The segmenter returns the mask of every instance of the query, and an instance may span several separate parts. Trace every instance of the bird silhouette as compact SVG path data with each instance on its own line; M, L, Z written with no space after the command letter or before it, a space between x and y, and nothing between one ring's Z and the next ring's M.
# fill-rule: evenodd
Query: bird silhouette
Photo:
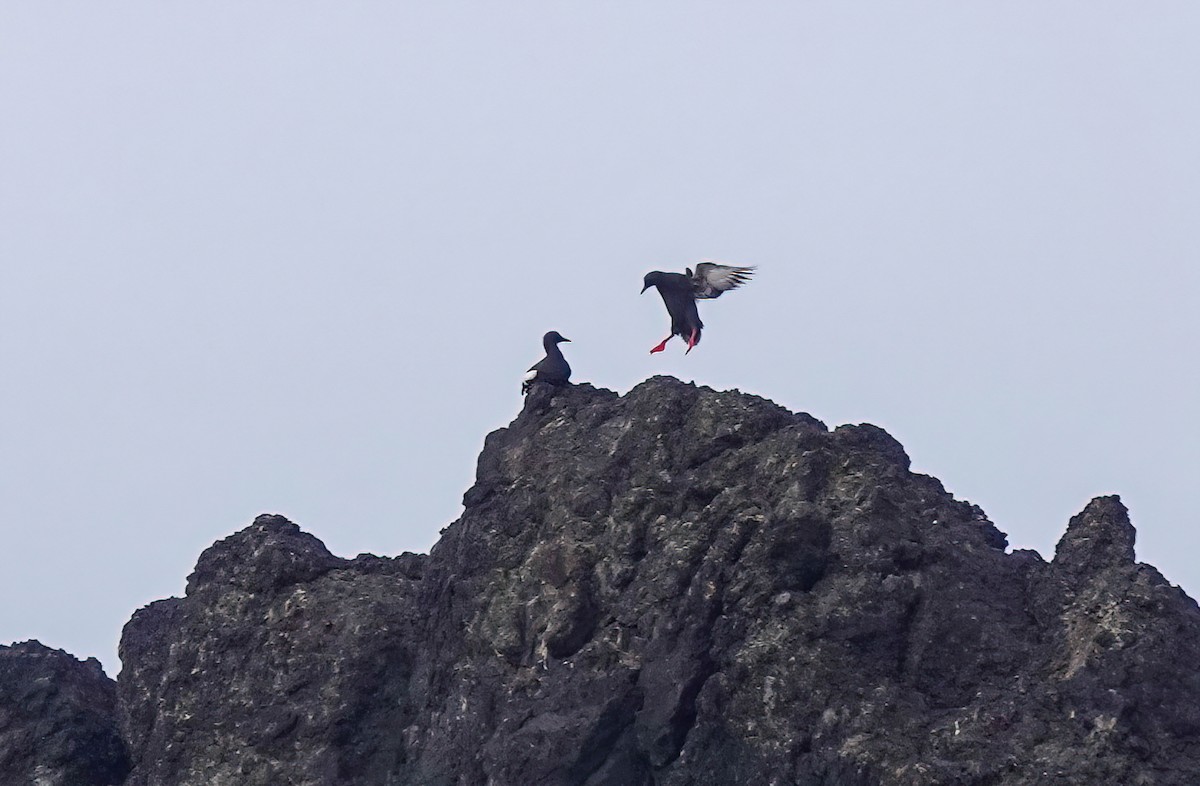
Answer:
M738 287L747 282L754 273L755 267L732 266L706 261L698 264L694 273L689 267L684 274L655 271L645 274L642 292L652 286L657 287L671 318L671 334L651 350L651 354L663 351L671 338L678 335L687 342L687 354L699 343L703 324L699 316L696 301L702 299L715 299L725 292Z
M550 331L543 336L543 344L546 354L544 358L532 366L526 374L523 381L521 390L522 394L527 394L535 382L542 382L558 386L567 385L571 373L571 369L558 346L560 342L571 342L556 331Z

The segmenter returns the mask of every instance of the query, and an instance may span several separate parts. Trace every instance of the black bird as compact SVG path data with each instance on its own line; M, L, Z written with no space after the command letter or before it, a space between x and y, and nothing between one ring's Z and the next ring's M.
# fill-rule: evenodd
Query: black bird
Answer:
M652 286L657 287L671 318L671 334L649 352L654 353L663 351L667 343L673 336L678 335L688 343L687 353L699 342L703 326L696 304L696 300L717 298L722 294L743 284L753 275L754 267L731 266L709 262L702 262L697 265L694 275L689 267L684 274L655 271L645 274L643 291Z
M571 372L570 367L557 345L561 342L571 342L556 331L551 331L544 335L543 340L546 356L530 368L522 383L522 394L527 394L534 382L543 382L558 386L567 385Z

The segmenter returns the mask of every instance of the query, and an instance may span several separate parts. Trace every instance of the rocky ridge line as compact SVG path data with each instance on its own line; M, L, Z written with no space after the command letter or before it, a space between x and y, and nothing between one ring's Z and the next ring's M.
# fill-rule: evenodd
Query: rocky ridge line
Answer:
M1071 521L1051 563L1030 551L1007 552L1006 540L977 507L954 499L931 477L912 473L903 447L876 426L827 427L760 398L653 378L622 397L583 384L560 392L537 388L514 423L488 436L462 515L428 555L342 560L282 516L265 516L202 554L184 597L157 602L136 613L122 636L119 710L132 767L128 786L378 785L715 786L736 783L854 786L1101 784L1173 786L1200 783L1200 612L1191 599L1133 556L1134 530L1118 498L1099 497Z

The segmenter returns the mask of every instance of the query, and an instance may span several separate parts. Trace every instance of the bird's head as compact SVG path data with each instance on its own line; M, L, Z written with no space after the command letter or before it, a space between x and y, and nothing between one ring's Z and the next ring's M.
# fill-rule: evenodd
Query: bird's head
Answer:
M643 280L644 285L641 291L643 293L650 287L658 284L661 279L662 273L658 271L653 271L645 275Z
M552 331L544 335L544 342L557 344L562 342L571 343L570 339L564 337L556 331Z

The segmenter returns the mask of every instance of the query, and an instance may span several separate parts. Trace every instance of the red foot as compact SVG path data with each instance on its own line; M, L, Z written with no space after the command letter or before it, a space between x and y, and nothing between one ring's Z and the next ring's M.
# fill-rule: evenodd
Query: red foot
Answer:
M650 354L661 352L665 350L665 347L669 340L670 340L671 336L669 336L655 347L650 350Z
M692 333L687 340L687 349L684 354L690 353L690 352L698 342L698 335L699 331L697 329L693 329Z

